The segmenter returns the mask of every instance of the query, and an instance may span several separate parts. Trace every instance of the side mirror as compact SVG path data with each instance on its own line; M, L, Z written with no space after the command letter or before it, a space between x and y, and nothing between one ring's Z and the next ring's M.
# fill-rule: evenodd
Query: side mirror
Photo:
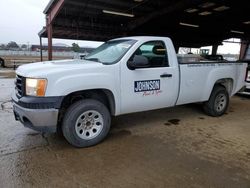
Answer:
M141 55L135 55L133 59L133 61L129 61L128 64L129 69L134 70L138 68L146 68L150 66L150 64L147 58Z

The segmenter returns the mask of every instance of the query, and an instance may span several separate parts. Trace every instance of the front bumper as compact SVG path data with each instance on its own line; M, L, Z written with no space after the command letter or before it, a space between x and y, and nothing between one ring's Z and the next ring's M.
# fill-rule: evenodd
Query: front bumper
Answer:
M57 124L58 120L59 108L55 107L60 106L62 99L61 97L45 98L27 97L22 99L18 99L15 94L12 94L12 99L14 103L13 105L13 109L15 117L16 120L21 122L24 126L40 132L56 132Z

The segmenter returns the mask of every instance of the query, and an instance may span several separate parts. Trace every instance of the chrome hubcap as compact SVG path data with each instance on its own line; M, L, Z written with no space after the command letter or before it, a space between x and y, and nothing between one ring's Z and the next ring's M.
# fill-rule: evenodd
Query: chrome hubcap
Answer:
M75 127L76 132L79 137L85 140L89 140L94 138L98 136L102 130L103 128L103 124L104 124L102 115L98 112L94 110L90 110L81 114L78 118L76 122Z
M215 104L215 108L217 112L220 112L224 110L226 106L227 102L227 99L225 95L224 94L220 94L216 97Z

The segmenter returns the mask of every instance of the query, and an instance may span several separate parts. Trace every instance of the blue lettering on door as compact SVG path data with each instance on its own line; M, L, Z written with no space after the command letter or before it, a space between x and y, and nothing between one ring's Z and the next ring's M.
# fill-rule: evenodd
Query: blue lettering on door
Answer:
M158 79L156 80L151 80L135 81L134 84L134 92L140 92L149 91L160 90L160 80Z

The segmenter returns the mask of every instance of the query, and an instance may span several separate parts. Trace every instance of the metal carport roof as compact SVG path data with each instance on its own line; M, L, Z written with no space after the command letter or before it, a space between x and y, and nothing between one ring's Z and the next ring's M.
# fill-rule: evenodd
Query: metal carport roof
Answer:
M243 39L245 42L250 39L250 1L220 0L213 0L209 1L199 0L108 0L51 0L44 12L46 14L47 26L39 33L40 37L48 37L50 42L51 38L73 39L82 40L95 40L104 41L116 37L136 35L145 35L168 36L172 38L176 46L198 47L208 45L215 45L219 44L225 39L234 37Z

